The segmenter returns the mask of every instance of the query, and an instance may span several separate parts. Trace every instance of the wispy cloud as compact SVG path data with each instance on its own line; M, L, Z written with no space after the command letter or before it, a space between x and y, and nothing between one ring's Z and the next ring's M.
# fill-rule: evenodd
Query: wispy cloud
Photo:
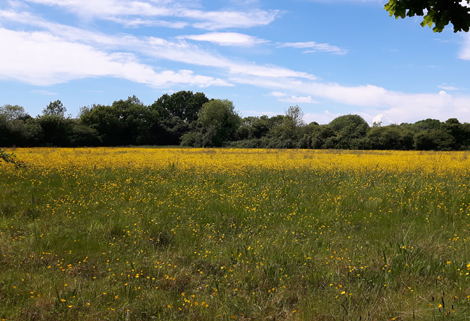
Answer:
M231 11L227 10L213 11L205 11L193 8L194 4L190 1L173 1L137 0L133 1L121 0L95 0L91 1L71 0L25 0L31 3L53 6L57 6L83 17L113 21L128 26L137 26L141 25L152 26L157 25L178 28L188 25L201 29L212 30L216 30L230 28L250 28L250 27L267 25L283 14L281 10L272 10L268 11L257 9L253 9L246 11ZM175 22L162 20L163 18L174 19L189 19L185 22L179 21Z
M213 32L215 33L210 33L198 35L179 36L178 39L188 39L198 41L204 41L214 43L223 46L237 46L248 47L253 46L259 44L268 43L269 41L248 35L239 33L227 33Z
M313 75L278 66L268 65L264 66L251 63L236 62L224 57L199 48L197 45L190 44L182 40L176 41L172 41L154 37L138 37L128 34L112 35L108 35L98 32L89 31L56 23L52 23L33 15L29 13L19 13L12 11L0 10L0 18L1 18L48 30L51 37L64 42L79 45L85 45L96 50L104 52L112 49L114 56L116 50L120 50L124 54L132 52L142 55L200 66L219 68L223 69L231 74L238 75L248 75L260 77L274 77L272 78L284 77L303 78L313 80L317 78ZM56 59L69 59L66 57L62 57L57 56ZM214 83L222 84L220 80Z
M459 52L458 57L459 58L463 60L470 60L470 34L468 33L462 33L463 40L462 45Z
M310 96L304 97L290 96L292 97L279 99L279 101L283 102L294 103L302 103L317 104L318 102L311 98L313 97Z
M370 123L377 114L385 114L388 118L403 121L414 121L422 119L423 115L433 115L433 118L442 119L446 119L460 115L458 118L464 121L470 121L470 96L463 96L455 97L443 91L433 94L411 94L386 90L387 89L373 85L355 86L351 87L345 86L335 83L323 83L307 81L287 79L274 79L250 77L228 78L233 83L248 84L273 90L278 90L309 95L315 98L319 97L331 102L352 106L356 106L359 110L363 110Z
M459 88L452 86L444 84L442 85L437 86L437 87L442 89L444 90L451 91L455 91L459 90Z
M339 55L342 55L347 54L347 50L339 48L339 47L331 45L327 43L317 43L312 41L311 42L307 42L285 43L278 46L278 48L285 47L297 48L302 49L310 49L302 52L304 53L323 52L327 52Z
M267 25L274 21L278 17L284 13L279 10L266 11L257 9L245 12L235 11L211 11L207 12L198 10L185 10L175 16L178 16L200 20L202 21L191 25L196 28L211 30L215 30L231 28L248 28Z
M0 61L8 61L8 64L0 64L0 79L13 79L34 85L43 86L67 82L71 80L93 77L112 77L126 79L138 83L143 83L155 87L166 86L170 84L184 84L205 87L213 85L224 86L231 85L223 80L205 76L197 75L188 70L155 72L152 67L139 63L137 58L132 53L108 53L84 44L69 42L45 32L28 32L12 31L0 27L0 37L5 45L0 47Z
M287 94L281 92L275 91L273 92L271 92L270 95L276 97L283 97L287 95Z

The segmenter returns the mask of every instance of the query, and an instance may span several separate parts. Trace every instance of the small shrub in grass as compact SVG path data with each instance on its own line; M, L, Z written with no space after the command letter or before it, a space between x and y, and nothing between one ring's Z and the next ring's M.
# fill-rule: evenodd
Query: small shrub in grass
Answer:
M22 168L27 167L27 163L26 163L23 161L18 159L15 154L11 153L8 152L1 149L0 150L0 160L3 160L4 162L13 164L14 166L18 168Z

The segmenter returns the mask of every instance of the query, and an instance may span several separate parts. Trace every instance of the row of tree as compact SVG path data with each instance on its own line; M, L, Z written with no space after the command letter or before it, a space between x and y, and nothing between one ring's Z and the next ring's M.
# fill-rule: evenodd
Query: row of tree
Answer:
M135 96L113 102L111 105L95 105L82 108L76 118L66 115L66 109L59 100L52 102L36 117L32 117L20 106L5 105L0 108L0 146L7 147L17 146L22 147L49 146L66 147L99 146L158 145L178 145L198 147L218 147L225 146L245 148L302 148L325 149L368 149L393 150L470 150L470 123L460 123L455 117L443 122L433 119L422 120L412 124L404 123L397 125L382 126L378 123L371 126L359 115L346 115L338 117L325 126L315 122L304 124L302 110L297 106L290 107L284 115L253 117L241 117L236 111L231 101L206 98L204 93L194 93L190 91L181 91L171 95L165 94L150 105L145 105Z

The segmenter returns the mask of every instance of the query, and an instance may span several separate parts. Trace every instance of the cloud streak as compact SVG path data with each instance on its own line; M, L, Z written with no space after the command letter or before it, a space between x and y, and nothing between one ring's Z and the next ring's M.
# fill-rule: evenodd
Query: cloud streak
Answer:
M328 101L356 107L355 113L363 115L370 121L378 114L384 114L390 119L396 122L415 121L418 119L422 119L423 115L432 115L433 118L446 119L453 117L458 114L460 120L466 121L470 121L470 96L461 96L455 97L443 91L433 94L410 94L386 90L387 89L373 85L355 86L345 86L335 83L323 83L307 81L282 79L252 78L238 78L229 78L230 82L247 85L248 84L273 90L283 90L277 94L270 94L277 97L282 97L280 94L287 91L306 95L310 95L315 98L322 98ZM318 103L315 108L321 108L322 103ZM321 118L326 118L323 114Z
M318 102L313 99L312 98L311 96L303 97L299 97L292 95L291 97L287 98L278 99L279 101L284 102L300 104L304 103L309 104L317 104Z
M179 1L148 1L142 0L138 1L116 0L95 0L91 1L75 0L25 0L30 3L59 7L83 17L92 17L95 19L109 20L127 26L138 26L142 25L149 26L164 26L176 28L180 28L190 25L196 28L210 30L215 30L231 28L248 28L259 26L267 25L283 14L281 10L272 10L268 11L256 9L247 11L231 11L227 10L213 11L205 11L191 8L189 0L182 5ZM192 22L179 22L162 21L163 18L176 19L188 19Z
M178 39L188 39L198 41L204 41L214 43L223 46L234 46L249 47L260 44L266 43L270 42L262 39L244 34L231 32L232 33L227 33L213 32L215 33L210 33L198 35L179 36Z
M67 82L71 80L93 77L111 77L124 79L139 83L147 84L153 87L160 87L172 84L184 84L205 87L214 85L221 86L229 86L230 84L223 80L194 74L193 72L188 70L172 71L168 70L157 73L149 66L139 63L134 55L129 53L106 53L87 45L65 41L46 32L29 32L12 31L0 27L0 37L6 45L0 47L0 61L8 61L9 63L0 65L0 78L8 80L15 80L39 86L45 86Z
M119 50L130 51L152 57L194 65L219 68L227 70L229 73L239 75L248 75L260 77L284 77L303 78L313 80L318 77L304 72L295 71L287 68L271 65L264 66L252 63L235 62L220 55L214 54L186 42L182 38L178 41L172 41L156 37L138 37L127 34L112 36L97 32L88 31L77 28L55 23L52 23L28 13L18 13L11 11L4 11L0 10L0 18L7 19L25 24L42 28L48 30L52 35L63 38L66 42L80 43L84 43L94 47L98 47L102 50ZM211 38L220 40L222 34L218 33L213 33ZM239 42L247 40L249 36L245 37L241 36ZM228 33L233 36L236 33Z
M302 49L309 49L304 51L302 52L304 53L323 52L327 52L339 55L342 55L347 54L347 50L342 49L336 46L333 46L327 43L317 43L312 41L311 42L307 42L285 43L278 46L278 48L286 47Z

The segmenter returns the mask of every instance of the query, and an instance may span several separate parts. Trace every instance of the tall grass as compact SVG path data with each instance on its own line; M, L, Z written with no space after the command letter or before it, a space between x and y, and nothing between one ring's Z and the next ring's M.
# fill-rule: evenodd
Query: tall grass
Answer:
M18 169L8 165L0 165L0 319L11 320L369 320L470 320L469 189L469 174L462 162L467 162L466 154L346 153L295 151L284 152L231 150L171 150L172 156L164 160L162 154L171 152L159 149L154 162L139 155L144 150L73 150L25 149L14 152L31 164L29 168ZM422 165L398 161L407 155L423 160ZM245 163L235 167L232 156ZM101 152L111 153L114 158L102 158ZM323 167L317 159L329 160ZM429 157L442 162L429 162Z

